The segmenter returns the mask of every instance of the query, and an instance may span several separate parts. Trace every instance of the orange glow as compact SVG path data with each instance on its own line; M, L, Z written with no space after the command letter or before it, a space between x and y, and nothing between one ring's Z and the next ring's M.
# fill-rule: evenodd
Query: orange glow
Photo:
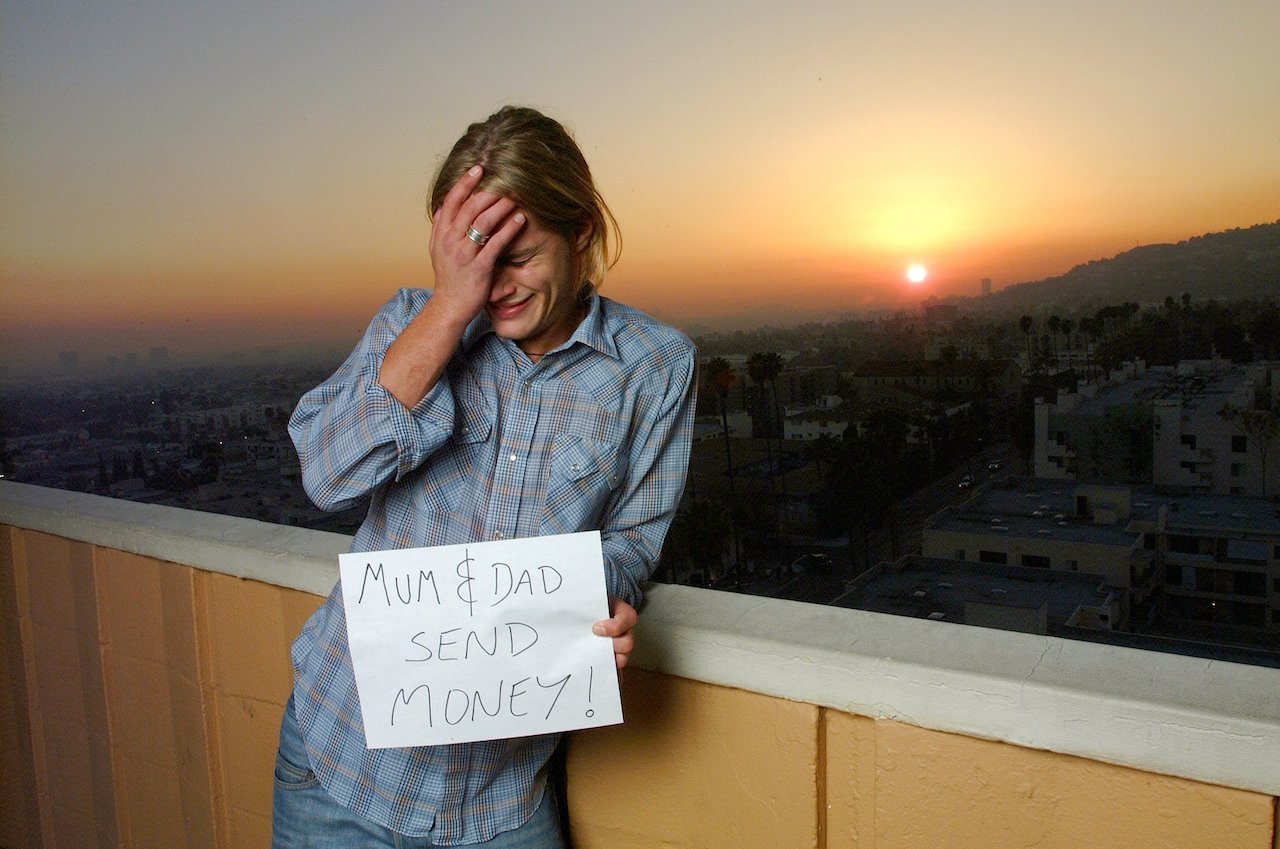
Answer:
M71 17L56 4L30 4L6 21L1 63L5 179L0 187L0 312L15 329L0 341L0 361L14 361L22 337L31 357L78 345L95 326L145 341L165 327L183 345L194 325L237 327L224 341L294 333L301 337L361 326L397 287L432 285L424 202L435 165L468 124L504 102L527 101L569 124L623 229L624 253L602 291L681 326L778 323L917 304L921 291L902 282L906 261L926 263L928 293L942 297L1049 277L1135 247L1280 219L1280 157L1272 116L1280 113L1280 87L1256 84L1280 76L1280 4L1248 0L1248 11L1226 16L1209 4L1175 4L1162 13L1162 39L1150 39L1148 17L1122 4L1087 4L1046 10L1009 0L968 7L833 6L811 17L751 0L727 19L692 4L665 5L638 18L621 3L598 11L585 38L579 14L529 7L484 21L485 38L475 40L476 12L467 4L409 4L392 16L355 16L339 4L313 3L309 29L265 11L212 25L199 6L179 4L167 16L88 7ZM471 67L462 91L434 85L440 67ZM327 34L355 28L335 63ZM721 36L711 50L697 37L713 25Z

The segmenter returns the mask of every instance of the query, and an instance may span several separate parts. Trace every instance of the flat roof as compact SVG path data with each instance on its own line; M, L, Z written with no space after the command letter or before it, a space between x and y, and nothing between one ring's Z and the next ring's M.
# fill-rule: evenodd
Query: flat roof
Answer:
M967 502L941 511L930 519L925 528L970 533L981 531L1012 537L1130 546L1138 533L1156 528L1163 507L1168 530L1211 530L1255 536L1280 536L1280 505L1269 499L1244 495L1172 494L1150 486L1010 476L977 490ZM1115 524L1095 523L1091 518L1075 516L1075 496L1083 491L1102 492L1107 490L1128 491L1130 515Z
M833 602L836 606L929 619L931 613L943 613L945 621L966 624L965 605L971 602L1032 609L1047 605L1050 632L1055 632L1081 606L1098 606L1105 603L1112 591L1104 587L1104 577L1096 574L933 558L910 555L892 563L882 563L857 578L852 588Z

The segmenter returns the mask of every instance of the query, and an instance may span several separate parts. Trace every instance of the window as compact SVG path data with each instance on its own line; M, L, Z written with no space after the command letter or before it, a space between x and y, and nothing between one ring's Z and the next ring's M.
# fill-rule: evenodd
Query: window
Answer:
M1264 596L1266 591L1265 573L1258 573L1235 572L1233 590L1236 595Z
M1245 453L1247 450L1247 436L1243 435L1233 435L1231 439L1231 451L1234 453Z
M1196 436L1193 434L1182 434L1180 437L1180 443L1194 450L1196 447Z
M1243 464L1239 463L1231 463L1230 466L1230 475L1233 477L1241 477Z
M1165 583L1171 586L1181 586L1183 568L1175 564L1167 564L1165 567Z
M1021 565L1025 567L1050 569L1050 558L1046 556L1029 554L1023 554L1021 560Z
M1231 606L1231 622L1234 624L1257 627L1262 627L1265 623L1265 609L1262 605L1237 602Z
M964 549L955 549L954 559L960 561L965 560L966 554Z
M979 561L985 563L990 563L1007 565L1008 561L1008 556L1006 552L1001 552L980 550L979 555Z

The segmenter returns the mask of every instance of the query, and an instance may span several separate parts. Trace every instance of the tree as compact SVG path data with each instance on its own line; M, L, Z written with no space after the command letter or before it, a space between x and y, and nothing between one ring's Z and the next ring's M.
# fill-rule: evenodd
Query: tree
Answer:
M719 405L722 422L722 429L726 458L726 474L728 478L731 505L737 502L735 479L735 471L732 459L731 443L727 418L727 400L729 391L736 380L736 376L727 360L722 357L714 357L708 363L703 376L707 386L717 399ZM734 562L736 567L739 561L739 549L736 526L731 516L730 524L733 540Z
M1268 457L1280 433L1280 416L1275 409L1241 409L1227 402L1219 413L1222 418L1237 425L1258 454L1261 477L1261 495L1265 498L1267 494L1267 463Z
M1032 350L1031 335L1034 325L1034 321L1031 316L1024 314L1019 318L1019 327L1024 336L1026 347L1028 369L1031 369L1034 361Z
M670 578L678 583L688 582L695 569L705 575L707 584L719 579L726 547L734 537L730 512L722 505L705 498L693 498L675 517L664 548L663 560L670 568ZM681 564L684 568L683 576L678 568Z

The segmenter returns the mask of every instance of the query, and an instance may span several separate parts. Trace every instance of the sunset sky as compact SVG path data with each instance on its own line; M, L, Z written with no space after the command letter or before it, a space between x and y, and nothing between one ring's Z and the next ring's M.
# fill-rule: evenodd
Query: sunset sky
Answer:
M0 8L0 298L6 362L51 359L58 349L122 352L165 344L177 355L216 344L254 346L354 335L398 285L431 285L424 198L437 161L467 125L507 102L536 106L571 125L622 228L625 248L603 291L682 326L776 323L952 293L976 294L983 276L1000 286L1049 276L1135 246L1280 219L1280 4L1274 0L1036 3L1014 0L797 3L518 3L6 2ZM929 270L919 285L905 278L913 262Z

